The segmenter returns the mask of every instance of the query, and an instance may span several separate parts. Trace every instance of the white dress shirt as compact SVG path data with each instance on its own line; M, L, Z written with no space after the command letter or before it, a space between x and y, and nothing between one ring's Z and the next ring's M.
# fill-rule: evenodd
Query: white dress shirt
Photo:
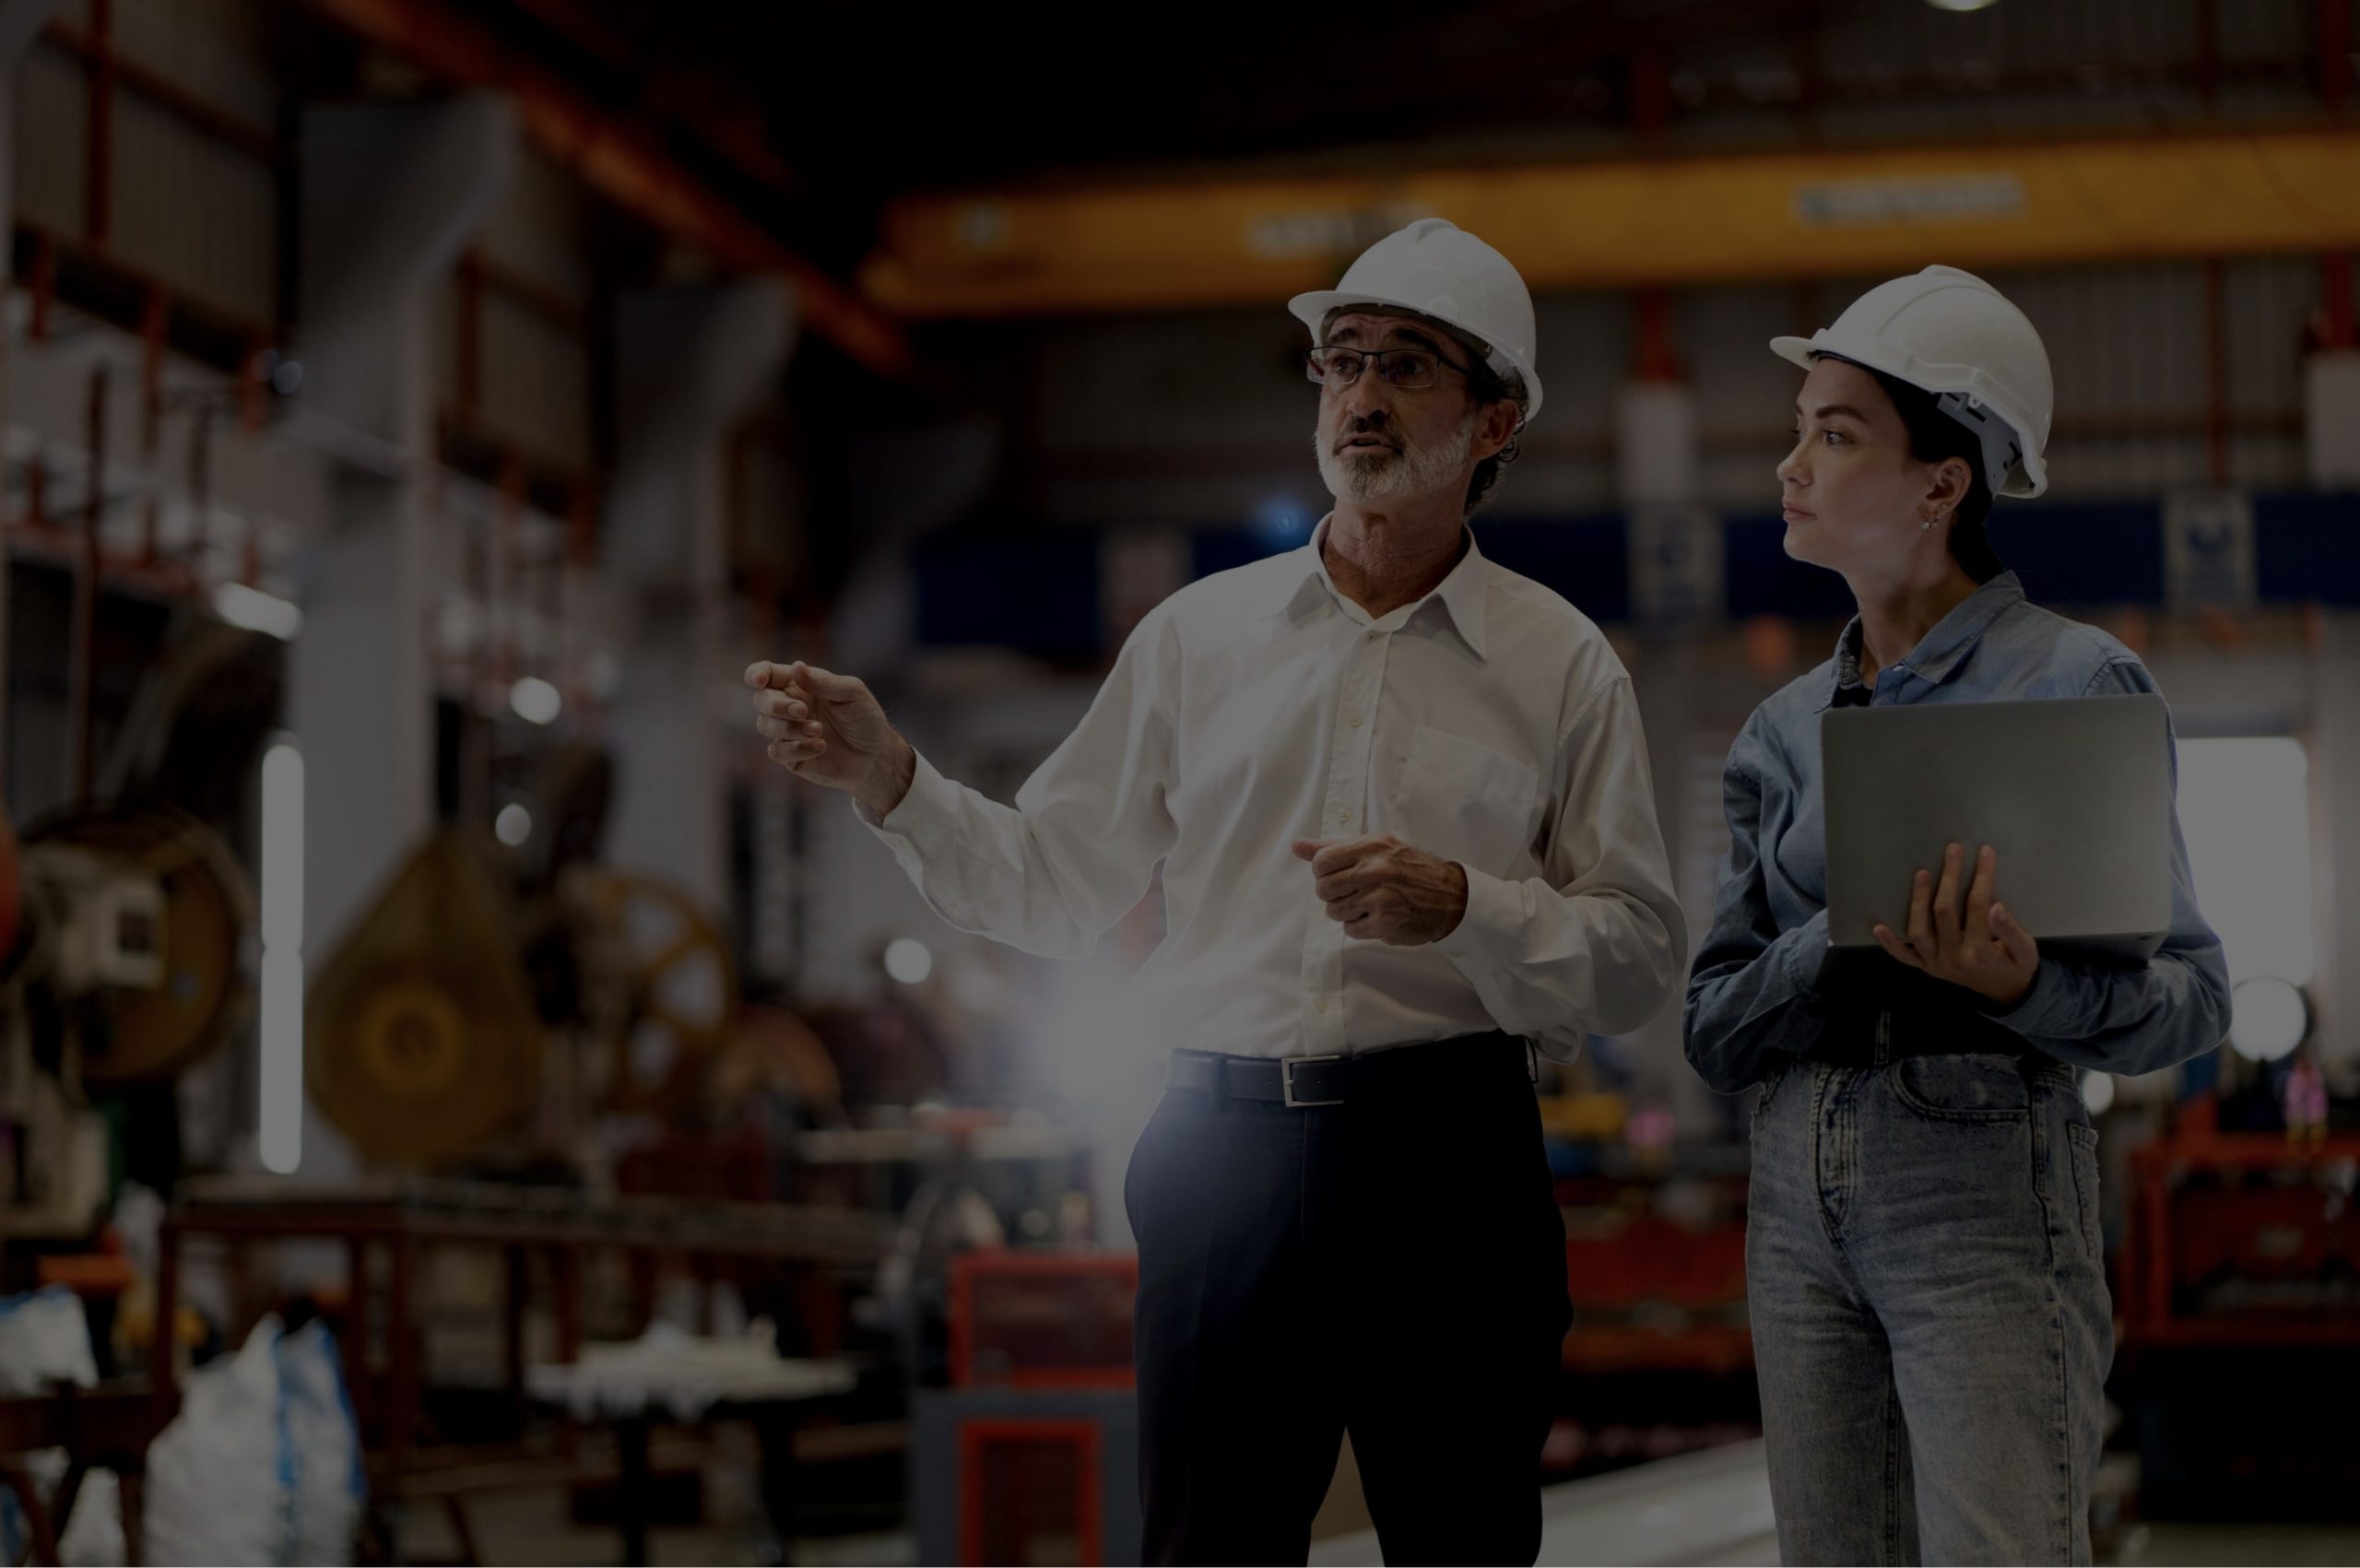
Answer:
M1326 518L1304 548L1195 582L1159 605L1136 626L1083 720L1005 806L945 778L920 755L908 796L884 819L854 803L938 913L951 925L1044 956L1082 957L1144 894L1162 858L1167 935L1137 977L1142 1043L1249 1055L1351 1055L1498 1028L1570 1060L1587 1033L1635 1030L1674 996L1686 962L1686 928L1673 892L1629 676L1595 624L1552 591L1487 560L1472 542L1435 590L1376 620L1334 586L1323 561ZM1311 865L1290 851L1294 839L1340 840L1384 833L1465 868L1468 908L1440 941L1406 948L1347 936L1316 893Z

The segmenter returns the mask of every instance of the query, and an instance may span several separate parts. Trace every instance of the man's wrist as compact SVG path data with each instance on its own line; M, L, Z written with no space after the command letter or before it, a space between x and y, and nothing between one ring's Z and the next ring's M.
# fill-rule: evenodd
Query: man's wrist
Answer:
M881 820L898 808L913 785L915 772L915 749L895 731L885 757L867 781L856 794L856 799Z
M1467 871L1462 863L1452 861L1445 864L1456 894L1456 911L1449 923L1439 935L1445 938L1452 934L1465 919L1469 904L1469 888Z

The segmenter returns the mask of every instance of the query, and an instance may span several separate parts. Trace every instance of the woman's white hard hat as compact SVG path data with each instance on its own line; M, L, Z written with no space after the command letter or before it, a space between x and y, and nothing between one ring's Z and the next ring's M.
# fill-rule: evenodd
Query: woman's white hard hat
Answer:
M1832 355L1883 372L1935 395L1940 407L1980 435L1986 455L1985 479L1995 494L2032 498L2046 489L2045 448L2053 417L2054 395L2050 364L2039 335L2025 315L1988 283L1958 268L1933 265L1917 274L1882 283L1857 299L1834 323L1807 338L1784 335L1770 340L1773 351L1807 369L1817 355Z

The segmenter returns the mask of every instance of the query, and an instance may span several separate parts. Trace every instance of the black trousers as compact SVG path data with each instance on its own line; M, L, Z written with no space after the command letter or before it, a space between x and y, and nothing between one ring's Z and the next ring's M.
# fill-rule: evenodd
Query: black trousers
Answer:
M1540 1548L1539 1455L1552 1418L1564 1336L1570 1323L1563 1225L1548 1171L1523 1042L1493 1032L1412 1047L1387 1063L1382 1092L1336 1107L1296 1108L1169 1089L1134 1150L1125 1190L1142 1268L1136 1319L1145 1560L1152 1563L1301 1563L1348 1430L1386 1562L1531 1564Z

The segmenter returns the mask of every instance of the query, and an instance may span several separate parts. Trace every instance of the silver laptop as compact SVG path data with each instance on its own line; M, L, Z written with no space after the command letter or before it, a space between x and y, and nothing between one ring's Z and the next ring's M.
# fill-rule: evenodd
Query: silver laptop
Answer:
M2137 964L2152 956L2168 931L2172 911L2168 711L2159 695L1835 708L1822 715L1830 944L1836 949L1879 948L1872 928L1879 922L1906 932L1913 870L1923 867L1939 877L1945 844L1961 843L1968 878L1980 844L1996 849L1998 898L2037 941Z

